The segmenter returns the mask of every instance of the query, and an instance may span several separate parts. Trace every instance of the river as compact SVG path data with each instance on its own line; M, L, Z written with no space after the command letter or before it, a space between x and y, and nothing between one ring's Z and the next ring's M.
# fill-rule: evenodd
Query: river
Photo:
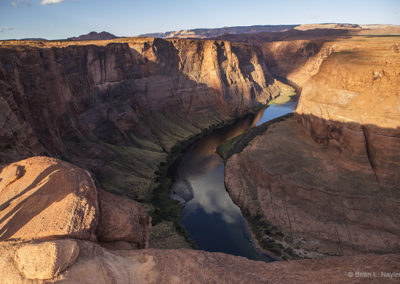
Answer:
M182 217L181 223L186 229L189 235L201 250L216 252L223 252L229 254L246 257L254 260L273 261L274 259L258 249L252 240L250 230L238 206L234 204L225 188L224 181L224 163L215 150L221 143L242 133L248 129L293 111L297 104L297 95L290 101L281 105L272 105L255 114L249 116L221 129L216 130L195 143L184 153L174 174L174 182L171 189L173 193L172 197L186 204L181 213Z

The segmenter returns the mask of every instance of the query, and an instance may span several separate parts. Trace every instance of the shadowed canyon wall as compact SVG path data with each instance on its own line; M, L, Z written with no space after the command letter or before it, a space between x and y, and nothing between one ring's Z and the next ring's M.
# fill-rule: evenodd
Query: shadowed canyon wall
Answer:
M91 42L1 42L0 55L0 163L7 163L34 155L47 155L65 159L92 171L102 187L110 191L122 193L136 199L143 199L153 186L154 174L160 162L164 161L168 152L175 143L200 132L204 129L241 115L278 94L279 90L262 59L260 51L249 45L217 41L171 40L141 38Z

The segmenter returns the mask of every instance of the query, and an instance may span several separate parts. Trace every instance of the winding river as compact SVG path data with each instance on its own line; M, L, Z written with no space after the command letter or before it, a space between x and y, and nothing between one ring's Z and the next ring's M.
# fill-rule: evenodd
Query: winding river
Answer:
M243 256L255 260L271 261L275 260L258 249L252 239L250 230L238 206L234 204L225 188L224 181L224 163L215 150L221 143L242 133L248 129L293 111L297 104L297 95L291 101L281 105L272 105L231 125L215 131L195 143L184 153L174 174L174 183L172 187L172 197L186 203L182 213L182 224L186 229L189 235L201 250L216 252L222 252L234 255Z

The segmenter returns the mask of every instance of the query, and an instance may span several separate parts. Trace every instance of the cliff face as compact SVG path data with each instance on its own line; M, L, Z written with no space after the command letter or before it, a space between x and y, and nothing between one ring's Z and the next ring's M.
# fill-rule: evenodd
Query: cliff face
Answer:
M225 183L233 199L260 228L261 242L289 258L293 254L308 257L316 257L324 255L345 255L369 252L384 253L399 251L399 223L397 217L400 213L399 177L400 167L400 116L399 78L400 62L396 38L357 38L345 40L338 40L323 44L310 58L304 57L304 64L298 69L290 67L291 55L279 66L272 68L273 72L284 74L302 86L302 91L296 117L271 125L264 133L253 140L240 154L234 155L227 161L225 172ZM312 72L300 74L297 70L307 70L307 65ZM284 49L293 48L295 54L299 49L287 45ZM275 52L270 56L277 57L279 53ZM279 43L273 43L277 51Z
M398 153L400 152L400 96L399 90L400 82L400 54L396 48L398 44L395 40L389 41L376 40L371 39L363 45L351 45L347 43L339 47L337 51L323 61L318 73L304 85L302 95L297 109L298 117L315 141L337 149L342 160L365 161L369 162L378 182L383 185L400 187L400 161Z
M32 155L43 154L66 159L92 171L105 189L126 194L134 198L144 198L152 184L152 179L159 163L165 159L166 154L177 141L186 139L211 125L247 112L253 107L268 100L278 92L266 67L260 59L260 52L250 46L219 41L157 40L144 38L94 42L90 45L84 42L1 42L0 55L0 162L10 162Z

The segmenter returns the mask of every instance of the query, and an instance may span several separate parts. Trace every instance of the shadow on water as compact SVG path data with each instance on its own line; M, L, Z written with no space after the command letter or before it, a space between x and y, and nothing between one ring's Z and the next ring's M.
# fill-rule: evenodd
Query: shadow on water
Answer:
M253 260L274 261L275 259L262 252L253 241L249 228L238 206L234 204L225 188L224 181L224 162L216 153L216 149L221 143L234 137L253 127L293 111L297 106L297 97L282 105L272 105L229 126L215 131L209 135L201 139L193 145L184 153L174 174L174 182L172 186L173 198L186 204L182 212L182 224L200 249L215 252L222 252L234 255L243 256Z

